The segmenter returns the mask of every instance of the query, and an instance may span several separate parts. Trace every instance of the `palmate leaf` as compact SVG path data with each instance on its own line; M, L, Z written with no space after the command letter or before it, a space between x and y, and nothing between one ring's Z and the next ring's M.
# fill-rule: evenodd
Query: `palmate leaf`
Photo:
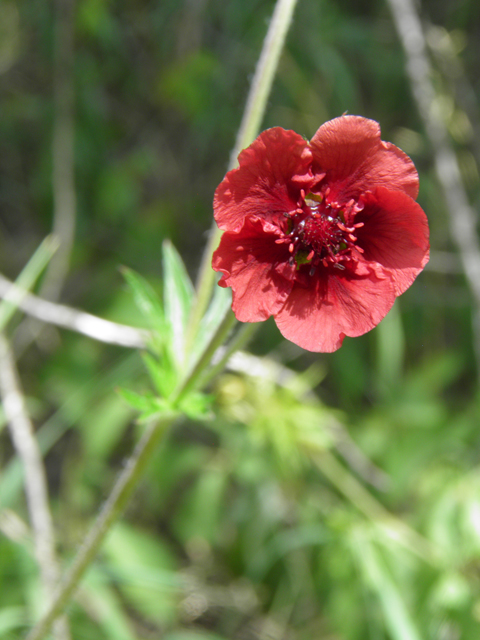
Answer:
M179 402L178 406L179 410L192 420L207 420L213 417L212 407L213 401L213 396L198 392L190 392L186 397Z
M164 397L169 397L176 385L177 381L177 373L171 368L162 366L160 362L148 353L144 353L142 356L143 361L148 371L151 380L157 392Z
M167 321L163 305L161 299L150 284L142 276L127 268L123 268L123 274L133 293L135 302L138 308L145 317L153 332L150 346L160 360L156 361L152 359L145 363L154 384L157 389L163 388L162 395L167 395L173 388L177 380L177 372L180 368L174 347L173 332L171 323ZM165 381L165 385L160 388L158 383L161 378Z
M151 328L163 334L165 331L165 316L162 304L160 299L149 283L142 277L129 268L123 267L122 273L131 289L133 293L136 305L145 316Z
M165 321L169 329L172 341L172 349L175 354L175 361L181 369L185 361L185 340L191 308L194 297L194 289L183 262L180 256L170 241L166 240L163 245L164 299Z
M141 414L137 421L143 422L152 418L152 417L172 411L170 404L165 400L153 394L149 393L140 394L124 388L118 388L118 392L125 402Z

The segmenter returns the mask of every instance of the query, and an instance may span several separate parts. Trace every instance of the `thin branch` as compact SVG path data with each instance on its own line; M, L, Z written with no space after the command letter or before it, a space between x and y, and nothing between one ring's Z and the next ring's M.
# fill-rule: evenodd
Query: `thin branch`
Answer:
M473 86L467 77L464 65L460 56L456 50L451 34L446 29L429 24L426 33L426 42L445 78L451 91L466 117L468 122L467 127L471 126L471 134L466 132L471 141L477 163L480 163L480 106Z
M76 202L74 171L74 91L73 74L74 52L73 40L75 0L56 0L55 5L56 14L55 25L54 74L54 108L55 114L53 131L52 156L53 234L60 240L60 247L50 263L40 292L41 296L51 300L58 300L68 270L75 232Z
M23 464L25 473L25 490L29 515L33 530L35 554L40 570L41 579L47 598L51 598L59 578L59 569L55 551L54 530L53 522L49 508L47 482L42 457L34 433L34 429L28 415L14 359L7 340L0 332L0 393L6 418L8 422L13 443L16 451ZM67 619L59 618L54 629L55 639L60 640L68 640L70 636Z
M433 147L435 168L448 210L452 237L457 246L464 271L474 298L476 310L473 325L478 368L480 373L480 245L476 227L476 215L469 202L462 180L457 158L450 142L446 125L442 116L432 80L432 71L427 52L426 41L422 25L413 0L388 0L397 30L403 45L406 56L406 66L414 97L427 134Z
M52 138L52 180L53 224L52 233L59 242L58 250L48 265L40 291L40 297L57 302L68 273L75 234L76 218L76 203L74 159L74 16L75 0L55 0L54 5L55 13L54 36L54 59L53 98L54 116ZM29 317L22 323L17 334L15 344L17 355L41 335L42 325Z
M67 306L45 300L33 294L28 293L16 286L9 280L0 274L0 298L10 302L32 317L43 322L83 334L98 341L130 348L145 348L147 344L149 335L148 331L106 320L85 312L74 309Z
M240 126L230 158L229 169L236 167L238 154L254 140L259 131L266 107L268 97L270 93L288 30L292 20L294 10L298 0L277 0L269 27L255 71ZM190 321L190 329L187 338L187 344L193 344L198 326L210 299L216 276L211 267L212 254L218 245L222 234L214 222L210 230L208 241L203 254L196 287L197 293L197 300L192 310Z

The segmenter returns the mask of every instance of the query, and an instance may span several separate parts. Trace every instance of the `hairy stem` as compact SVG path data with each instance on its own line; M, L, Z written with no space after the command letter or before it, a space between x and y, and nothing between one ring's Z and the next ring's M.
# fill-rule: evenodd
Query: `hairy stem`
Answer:
M275 8L257 65L250 89L241 123L231 155L228 169L236 167L238 153L253 141L259 131L266 107L267 100L271 90L281 54L297 0L277 0ZM212 255L220 241L221 232L214 222L210 231L208 241L202 258L197 285L197 300L192 312L189 325L190 329L187 338L187 345L193 343L201 319L209 303L216 276L211 266Z
M72 597L83 574L95 557L107 533L123 511L144 470L151 458L161 437L167 428L171 426L178 416L172 413L164 416L148 428L138 443L132 455L128 460L89 533L85 539L72 565L61 583L50 608L46 614L28 635L25 640L41 640L46 636L55 620L63 611Z

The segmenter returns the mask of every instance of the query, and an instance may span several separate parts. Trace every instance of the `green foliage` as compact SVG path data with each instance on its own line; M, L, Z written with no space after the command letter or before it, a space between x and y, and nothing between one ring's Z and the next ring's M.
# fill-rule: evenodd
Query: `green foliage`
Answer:
M224 174L273 1L250 0L197 2L79 0L75 5L72 68L74 91L76 238L60 301L101 316L150 330L151 340L141 357L52 327L27 348L28 330L15 306L1 305L0 323L15 346L21 380L46 467L62 567L66 569L147 421L173 411L186 417L168 432L123 518L111 532L69 610L74 640L249 640L294 638L298 640L478 640L480 621L480 481L478 472L480 407L472 325L473 303L450 237L449 221L435 175L431 151L411 96L401 48L385 2L300 0L263 125L284 126L310 138L322 122L346 111L378 119L383 135L412 156L420 174L420 203L431 220L432 263L372 334L346 341L337 354L309 355L284 342L272 322L263 323L251 349L259 357L222 375L203 394L196 389L171 401L182 377L194 370L222 322L231 301L229 290L218 287L196 331L189 325L195 298L192 286L211 222L213 192ZM52 132L59 115L54 101L56 8L43 0L22 3L0 2L0 71L2 75L0 271L14 281L52 227ZM427 28L436 86L471 202L480 197L478 123L479 2L423 0L420 8ZM0 637L17 640L46 605L28 531L22 469L6 429L0 429ZM49 257L44 253L29 271L21 286L32 289ZM125 288L116 269L124 266Z
M185 342L188 328L188 323L194 296L193 287L182 260L170 242L165 241L163 247L164 294L164 300L165 316L169 334L166 340L171 346L175 355L175 361L178 368L183 369L186 357L185 350L186 346Z
M203 420L212 416L211 407L212 397L194 390L177 395L177 388L186 372L191 369L207 347L225 315L227 308L225 295L215 294L194 338L195 347L188 350L187 338L192 337L188 327L194 302L194 289L181 258L169 241L163 243L163 269L164 275L163 302L156 294L150 285L140 276L129 270L124 269L124 274L133 292L136 304L145 315L152 332L151 347L156 354L143 353L143 360L154 388L159 397L151 393L140 394L126 389L119 389L120 396L133 408L140 412L139 422L150 421L166 412L173 412L177 409L191 419Z

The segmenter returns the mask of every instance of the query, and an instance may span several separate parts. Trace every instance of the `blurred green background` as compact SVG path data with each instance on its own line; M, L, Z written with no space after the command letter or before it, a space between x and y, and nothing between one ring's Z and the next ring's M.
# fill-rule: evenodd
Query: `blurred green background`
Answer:
M203 423L185 422L168 434L124 518L111 533L69 611L74 640L273 640L478 640L480 634L480 403L472 324L477 313L449 232L448 213L434 173L432 151L412 98L402 50L386 2L378 0L299 0L263 126L283 126L310 138L322 122L348 111L380 121L383 139L394 142L412 157L420 173L420 202L431 223L432 262L375 331L345 343L336 354L309 354L283 340L272 321L263 324L250 348L257 358L222 376L213 386L215 417ZM75 3L1 0L0 9L0 272L13 280L51 228L56 196L52 184L54 131L61 121L60 139L74 131L75 239L60 301L115 321L141 326L144 322L117 267L127 265L161 288L161 240L172 238L194 280L211 221L213 192L223 177L274 2L270 0L79 0ZM69 562L140 432L133 413L115 391L115 387L149 388L139 354L48 327L33 343L19 313L9 327L29 408L43 448L61 557ZM433 80L472 205L479 204L480 4L475 0L427 0L421 7L434 70ZM37 570L21 532L27 519L21 474L6 428L1 429L0 638L19 638L43 606ZM303 446L314 431L319 451Z

